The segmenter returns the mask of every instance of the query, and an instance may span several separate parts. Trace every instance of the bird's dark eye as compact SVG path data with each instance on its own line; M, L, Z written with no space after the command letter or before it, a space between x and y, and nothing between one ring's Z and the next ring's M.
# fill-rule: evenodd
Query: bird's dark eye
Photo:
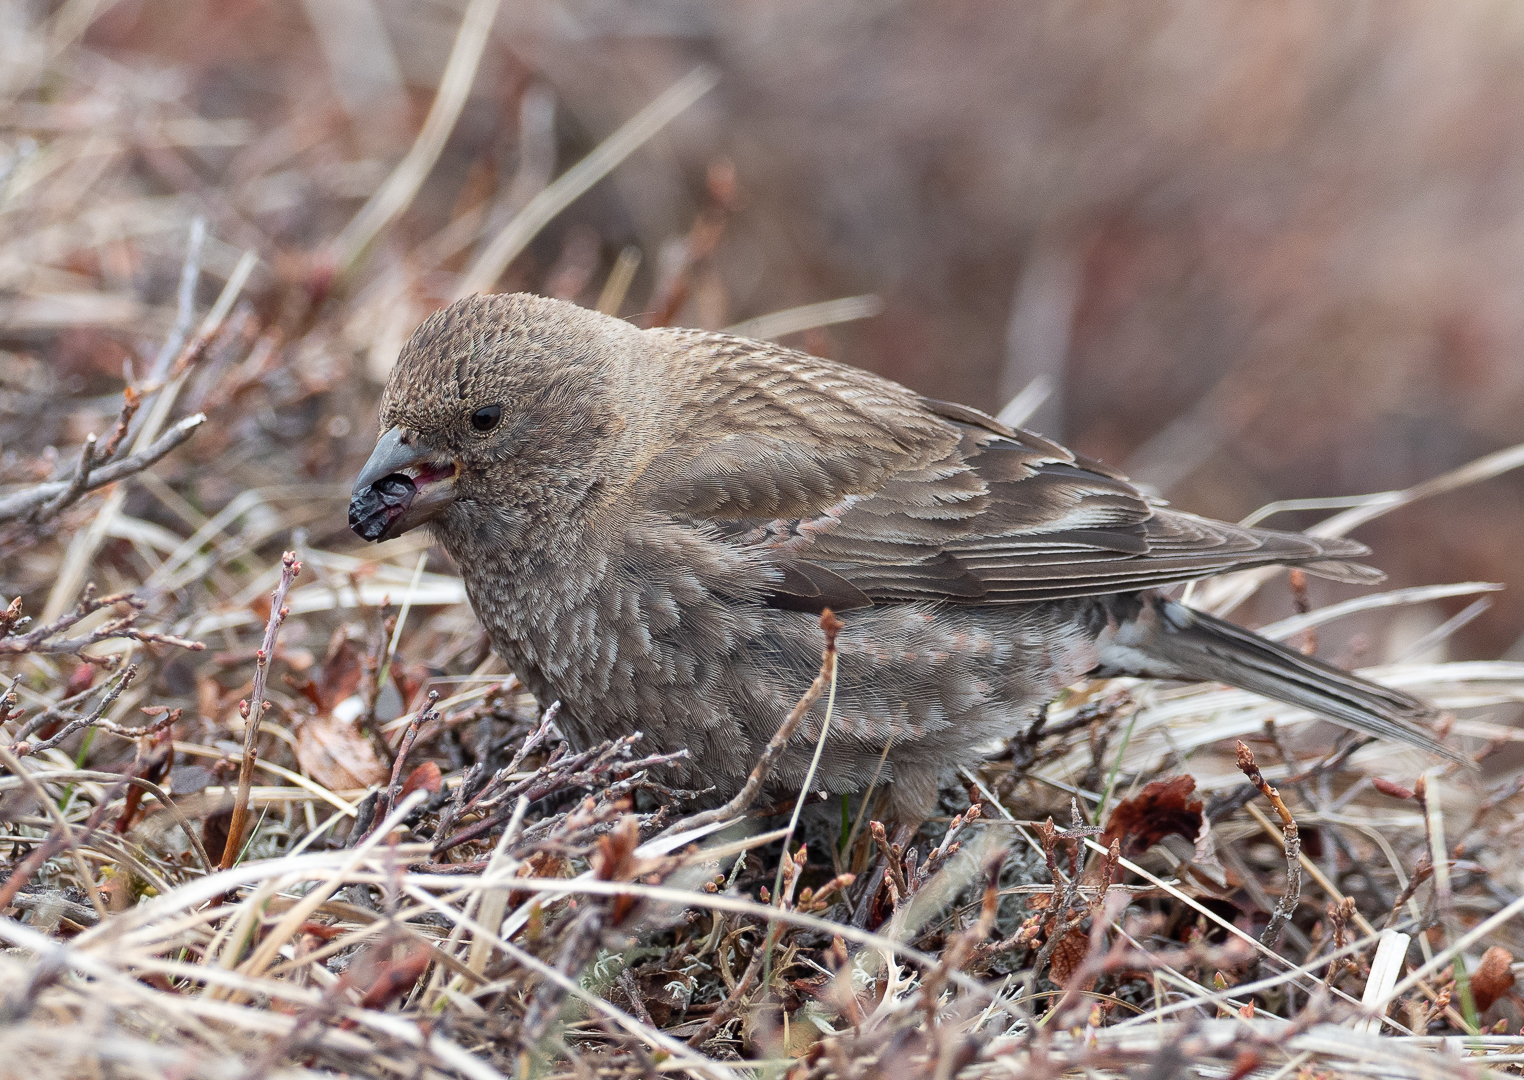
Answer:
M480 408L473 413L470 420L471 425L476 432L485 433L491 431L498 425L503 411L500 405L491 405Z

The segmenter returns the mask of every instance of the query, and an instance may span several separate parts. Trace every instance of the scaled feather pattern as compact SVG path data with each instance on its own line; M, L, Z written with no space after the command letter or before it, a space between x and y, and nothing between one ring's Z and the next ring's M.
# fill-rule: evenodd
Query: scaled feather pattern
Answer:
M833 794L886 785L894 817L913 821L932 811L939 782L993 739L1014 733L1065 687L1088 674L1222 681L1301 706L1353 728L1447 754L1426 731L1429 707L1163 597L1161 587L1265 564L1290 564L1353 583L1380 580L1380 574L1350 561L1369 553L1357 542L1235 526L1187 514L1150 499L1113 469L967 407L933 400L862 370L764 342L686 329L645 329L560 301L518 294L471 297L433 315L404 348L381 401L382 441L356 488L357 503L381 480L416 479L420 511L402 505L365 535L427 522L461 568L470 600L495 649L541 700L563 702L560 724L577 746L642 730L648 752L690 751L672 778L720 800L734 793L820 664L819 612L829 607L844 618L834 712L815 787ZM771 776L774 794L797 793L825 720L823 703L808 717Z

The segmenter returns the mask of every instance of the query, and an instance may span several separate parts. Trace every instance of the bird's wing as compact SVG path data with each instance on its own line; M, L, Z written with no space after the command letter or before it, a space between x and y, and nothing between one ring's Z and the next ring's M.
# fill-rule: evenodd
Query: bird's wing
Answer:
M882 602L932 600L966 603L1023 603L1157 587L1257 565L1291 563L1346 580L1370 581L1375 572L1341 562L1367 553L1358 543L1240 527L1175 511L1151 501L1119 473L1033 434L1011 429L977 410L916 396L899 386L852 369L770 345L691 333L682 344L712 343L719 358L705 385L711 400L695 411L700 419L651 464L641 482L643 502L751 550L765 550L782 580L773 587L772 602L782 607L839 610Z

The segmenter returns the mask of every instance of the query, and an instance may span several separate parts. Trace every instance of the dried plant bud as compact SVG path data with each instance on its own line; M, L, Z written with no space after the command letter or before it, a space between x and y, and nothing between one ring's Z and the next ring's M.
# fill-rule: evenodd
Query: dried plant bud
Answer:
M1414 798L1415 792L1412 790L1394 782L1376 776L1372 781L1373 786L1382 793L1391 797L1403 800L1408 800Z

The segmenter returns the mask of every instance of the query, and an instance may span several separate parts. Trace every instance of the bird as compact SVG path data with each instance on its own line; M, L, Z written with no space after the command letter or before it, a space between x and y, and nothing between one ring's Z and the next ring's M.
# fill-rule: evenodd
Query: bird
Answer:
M645 751L688 754L670 768L673 780L719 801L735 794L821 664L821 613L828 609L842 621L830 722L818 702L776 759L766 790L779 799L799 796L825 730L809 795L887 790L889 816L900 822L926 819L951 773L978 762L991 741L1015 734L1066 688L1087 676L1221 682L1309 710L1348 728L1461 760L1432 736L1433 707L1169 598L1170 585L1278 563L1344 582L1371 583L1383 575L1356 561L1370 552L1356 541L1238 526L1181 512L1148 495L1114 468L967 406L932 399L867 371L768 342L685 328L646 328L556 299L521 293L469 296L429 316L401 350L380 400L380 438L354 484L349 525L363 539L380 542L426 524L460 569L468 599L494 650L541 703L562 702L557 724L574 749L642 731Z

